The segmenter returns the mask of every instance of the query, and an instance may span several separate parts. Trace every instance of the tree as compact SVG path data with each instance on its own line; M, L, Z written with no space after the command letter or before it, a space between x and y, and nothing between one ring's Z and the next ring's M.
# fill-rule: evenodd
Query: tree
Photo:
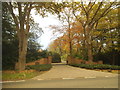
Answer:
M8 69L14 69L15 64L17 61L18 55L17 51L18 53L18 41L15 29L15 25L11 23L13 23L11 16L10 18L10 13L8 13L7 8L6 10L5 6L3 2L2 7L3 7L2 10L3 11L2 16L2 68L3 70Z
M38 13L43 16L45 16L45 13L48 12L55 13L53 12L59 13L60 9L61 10L60 6L61 8L60 3L58 6L58 3L48 2L3 2L7 5L6 6L8 9L13 19L15 24L16 24L16 28L19 42L19 52L18 65L19 70L23 70L25 69L26 57L27 50L28 38L30 26L31 16L30 14L32 9L35 8L37 13Z
M72 13L71 8L69 8L65 7L66 8L63 8L59 15L61 20L64 22L67 22L67 27L68 31L67 29L67 34L69 41L68 39L69 43L69 55L72 56L72 42L71 37L72 39L71 30L71 25L72 27L71 23L72 23L74 19L72 15L71 16ZM64 6L64 2L63 5Z
M3 55L2 62L2 69L4 70L8 69L7 70L13 69L11 70L15 69L15 63L18 62L18 39L17 34L15 28L15 23L14 25L13 20L11 16L10 15L10 14L5 6L5 3L3 3L2 6L3 7L2 10L3 8L2 12L3 10L2 17L2 57ZM37 43L37 38L39 38L41 34L41 29L39 28L37 23L32 22L29 35L28 38L28 44L27 51L28 49L26 60L26 62L29 62L34 61L41 58L40 54L41 53L37 51L42 47Z
M107 51L114 52L114 49L116 50L120 49L118 48L119 38L119 26L117 20L118 22L118 12L119 6L117 2L107 2L101 1L103 2L96 2L98 1L92 2L90 1L86 3L83 1L79 2L66 2L62 3L65 8L62 9L58 16L59 16L63 19L61 20L66 20L66 23L68 19L69 18L65 19L66 12L65 11L69 10L69 12L73 11L71 12L73 13L67 13L68 16L66 16L67 18L70 15L71 18L74 18L75 16L75 20L73 19L73 23L71 19L70 21L70 28L64 29L64 33L65 32L62 37L59 37L59 40L57 39L53 41L55 42L63 40L66 38L63 39L63 36L67 38L65 39L68 40L64 42L68 43L66 42L70 39L72 43L71 42L72 49L72 53L79 52L84 58L82 59L87 59L88 56L88 59L92 64L93 60L93 55L97 54L95 53L106 52L107 54ZM64 46L63 45L62 50L65 48L63 48L68 44L64 44ZM70 38L66 36L69 36L68 32L69 34L70 32ZM58 45L59 44L56 44L56 48ZM69 24L67 24L68 26L69 28ZM65 24L64 22L63 24ZM111 50L112 48L113 50ZM86 52L87 50L87 54Z
M38 9L37 7L39 7L39 10L38 12L41 14L44 14L44 12L42 13L43 12L39 12L41 7L41 11L44 5L45 6L46 3L42 3L26 2L4 2L12 17L14 21L14 22L16 25L17 34L19 42L19 52L18 65L19 67L18 68L19 70L23 70L25 69L26 57L27 49L28 41L28 37L30 28L31 14L30 14L32 9L36 7L36 9Z
M16 23L16 27L19 43L19 58L18 62L19 66L18 69L20 70L24 70L25 68L26 59L27 47L28 41L27 43L29 29L30 29L29 23L30 19L30 13L32 5L32 3L28 3L16 2L5 2L6 6L11 14L13 18L15 25ZM17 13L16 9L18 9L18 15L15 14L15 10Z
M91 42L92 40L91 31L95 30L97 24L100 19L104 17L113 9L114 9L114 6L115 8L117 4L114 2L108 2L110 3L106 2L101 1L103 2L93 2L89 1L87 5L86 3L82 1L83 2L75 2L71 4L71 5L73 9L73 13L77 20L78 21L82 24L84 30L85 42L86 47L88 51L88 58L91 63L93 60L92 48L92 44Z

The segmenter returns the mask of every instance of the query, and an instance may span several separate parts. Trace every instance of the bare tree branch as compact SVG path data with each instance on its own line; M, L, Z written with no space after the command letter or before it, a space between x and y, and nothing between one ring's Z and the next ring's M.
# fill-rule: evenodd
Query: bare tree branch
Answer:
M96 1L96 0L95 1L91 6L87 12L89 13L92 9L92 8L94 5Z
M27 13L26 14L27 18L26 29L26 33L28 33L30 28L29 24L30 16L31 9L28 9ZM33 7L32 6L32 4L30 4L29 8Z
M88 14L83 4L83 0L81 3L82 6L81 6L86 15L87 20L88 18Z
M102 7L103 2L101 2L98 7L93 17L92 18L90 23L88 24L92 23L95 18L97 14L100 9L101 5Z
M115 2L112 2L109 7L105 10L104 11L100 16L98 19L94 20L94 22L92 24L96 23L97 21L109 13L112 9L110 9L111 7Z
M19 17L20 27L23 27L19 30L24 30L24 21L22 13L22 9L21 2L17 2L18 6Z
M9 4L6 2L5 3L11 14L16 25L17 30L19 30L19 27L18 20L14 13L13 12L13 7L10 1Z
M81 20L80 16L78 19L78 17L75 13L74 6L72 3L72 9L73 7L72 11L73 10L72 12L75 17L82 25L83 26L84 26L82 21Z
M24 21L27 13L28 7L28 5L30 4L27 3L24 9L24 13L23 17Z

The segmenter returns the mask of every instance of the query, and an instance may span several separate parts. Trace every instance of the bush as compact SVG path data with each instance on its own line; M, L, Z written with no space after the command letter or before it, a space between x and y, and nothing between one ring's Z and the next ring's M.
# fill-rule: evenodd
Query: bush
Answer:
M83 68L90 69L107 69L116 70L120 70L120 66L115 65L101 64L70 64L71 66Z
M46 71L51 69L52 67L52 65L50 64L44 64L42 65L29 65L25 68L28 69L33 69L37 71Z
M53 53L52 56L52 63L60 63L61 62L61 58L59 54L57 53Z
M71 56L74 58L79 59L83 59L83 57L79 54L77 53L76 55L76 53Z
M70 64L70 65L75 67L79 67L79 64Z
M103 52L97 53L94 55L93 54L94 60L95 62L101 60L105 63L104 64L116 65L120 65L118 62L120 57L120 51L119 51L112 49L112 50L104 52L103 54Z

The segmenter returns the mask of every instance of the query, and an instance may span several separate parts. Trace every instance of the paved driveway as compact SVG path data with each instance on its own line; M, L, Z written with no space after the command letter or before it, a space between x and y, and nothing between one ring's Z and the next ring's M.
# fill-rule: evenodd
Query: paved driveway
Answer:
M3 88L118 88L118 78L117 76L119 75L110 73L96 71L92 70L88 70L75 67L69 66L64 63L54 63L53 66L53 68L45 73L42 74L38 76L28 80L13 82L7 82L2 84Z
M47 72L43 74L33 78L35 80L42 80L57 79L68 79L83 78L90 78L105 77L114 77L118 76L118 74L114 74L106 72L103 72L91 70L84 69L70 66L65 64L66 63L56 63L52 64L53 66L53 68Z

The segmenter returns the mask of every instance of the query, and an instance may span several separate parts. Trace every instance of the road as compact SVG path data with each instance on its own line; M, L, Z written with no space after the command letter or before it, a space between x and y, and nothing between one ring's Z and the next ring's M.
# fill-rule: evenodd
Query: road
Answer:
M53 68L47 72L43 74L33 78L29 80L20 81L12 82L5 82L2 84L3 88L118 88L118 74L114 74L105 72L96 71L92 70L88 70L79 68L66 65L62 63L58 63L60 64L53 64Z
M118 88L118 81L117 77L102 77L98 78L87 78L71 79L67 79L61 80L63 79L58 80L60 79L56 80L28 80L24 82L19 82L5 83L3 84L3 88Z

